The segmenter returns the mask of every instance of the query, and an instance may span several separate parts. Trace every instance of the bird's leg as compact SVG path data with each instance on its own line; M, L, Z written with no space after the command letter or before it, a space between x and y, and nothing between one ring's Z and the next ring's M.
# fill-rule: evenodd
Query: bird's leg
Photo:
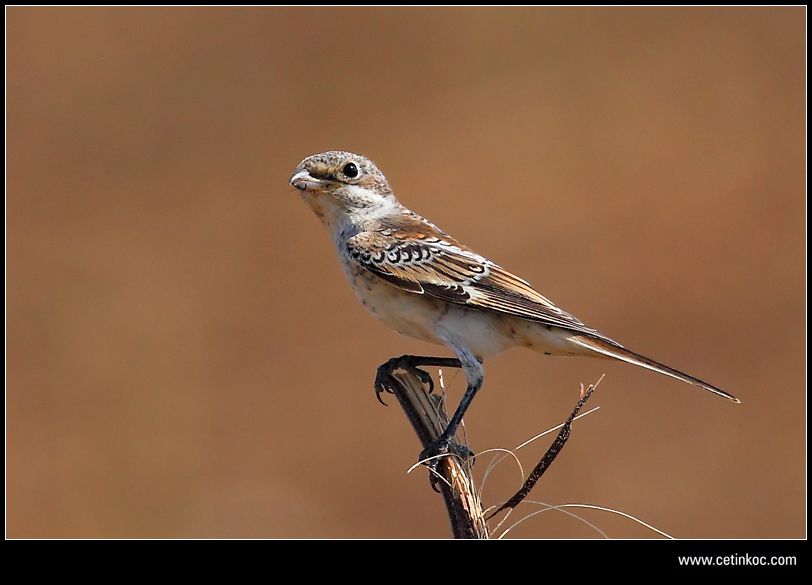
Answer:
M449 454L456 455L465 459L473 457L474 453L467 447L453 441L453 437L462 421L465 412L470 405L476 393L482 385L482 380L474 384L469 384L459 404L445 430L437 440L420 454L419 459L420 461L441 455Z
M455 358L409 355L403 355L392 358L378 367L374 384L376 397L381 404L386 404L381 397L382 392L393 393L391 378L394 371L399 368L414 373L423 383L428 385L430 394L434 389L434 382L428 372L419 368L419 366L427 366L459 368L463 367L459 359Z
M467 388L457 408L441 436L431 445L421 453L420 460L434 457L438 455L451 454L466 458L475 455L466 447L453 442L453 438L463 419L464 415L484 381L484 369L480 360L464 348L455 348L458 354L460 364L466 375L468 382ZM433 459L435 464L438 459Z

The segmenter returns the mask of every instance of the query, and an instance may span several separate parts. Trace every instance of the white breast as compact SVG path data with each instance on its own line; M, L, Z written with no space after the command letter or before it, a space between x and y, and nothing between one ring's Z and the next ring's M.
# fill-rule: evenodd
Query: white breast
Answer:
M342 268L350 283L356 297L368 311L387 326L402 334L434 343L443 343L435 333L434 324L442 310L438 302L420 295L406 292L384 281L346 258L342 257Z
M516 344L515 338L507 334L504 319L499 315L466 308L417 293L408 292L390 284L357 265L347 257L341 255L342 267L358 300L381 322L399 333L436 344L455 345L468 348L475 355L483 357L500 352Z

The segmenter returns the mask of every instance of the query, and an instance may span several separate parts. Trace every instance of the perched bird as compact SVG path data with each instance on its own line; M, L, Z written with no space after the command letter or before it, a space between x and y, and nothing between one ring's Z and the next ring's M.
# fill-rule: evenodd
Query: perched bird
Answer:
M290 181L329 231L344 271L359 301L377 318L396 332L447 347L455 353L457 359L410 356L412 365L460 366L467 377L467 388L443 435L423 456L455 452L456 445L451 441L463 416L484 379L483 358L513 347L526 347L546 355L581 356L618 359L687 382L735 402L739 400L718 387L632 351L585 324L544 297L526 281L470 249L398 201L383 174L369 158L343 151L331 151L307 157L297 166Z

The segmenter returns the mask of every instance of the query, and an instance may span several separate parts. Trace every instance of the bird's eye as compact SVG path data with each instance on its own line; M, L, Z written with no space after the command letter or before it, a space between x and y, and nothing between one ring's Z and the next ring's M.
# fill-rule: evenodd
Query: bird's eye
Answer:
M342 170L343 174L347 177L352 179L357 177L360 173L358 168L355 163L350 162L345 165Z

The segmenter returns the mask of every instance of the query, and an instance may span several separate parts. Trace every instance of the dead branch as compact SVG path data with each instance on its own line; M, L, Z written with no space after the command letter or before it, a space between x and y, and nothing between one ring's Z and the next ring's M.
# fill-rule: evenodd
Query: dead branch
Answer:
M488 539L488 530L474 484L472 473L472 459L465 461L456 456L446 456L441 459L436 469L440 476L433 485L439 486L448 512L454 537L468 539ZM440 393L430 394L418 375L414 370L400 367L393 371L387 381L387 387L397 398L413 427L424 449L428 447L439 438L448 422L448 417ZM456 439L459 444L464 445L463 441Z
M509 499L497 509L487 516L487 520L506 509L512 509L519 505L529 494L538 481L557 457L570 437L572 422L589 399L597 386L591 384L585 391L581 385L582 396L567 419L553 442L525 481L521 488Z
M570 436L572 423L597 386L599 382L584 389L582 384L582 396L565 422L557 436L518 492L485 519L474 482L472 471L473 459L464 460L456 455L443 456L430 477L433 487L442 493L449 516L454 537L468 539L485 539L489 537L487 521L499 512L509 508L514 508L526 498L544 473L560 453ZM417 367L421 360L437 365L442 358L421 358L417 356L402 356L391 360L379 367L376 379L376 392L380 401L382 392L386 391L395 395L414 429L424 449L432 445L440 436L448 423L443 396L439 393L433 393L434 383L430 375ZM452 359L445 359L444 366L459 367L458 362ZM467 448L464 440L455 436L456 443Z

